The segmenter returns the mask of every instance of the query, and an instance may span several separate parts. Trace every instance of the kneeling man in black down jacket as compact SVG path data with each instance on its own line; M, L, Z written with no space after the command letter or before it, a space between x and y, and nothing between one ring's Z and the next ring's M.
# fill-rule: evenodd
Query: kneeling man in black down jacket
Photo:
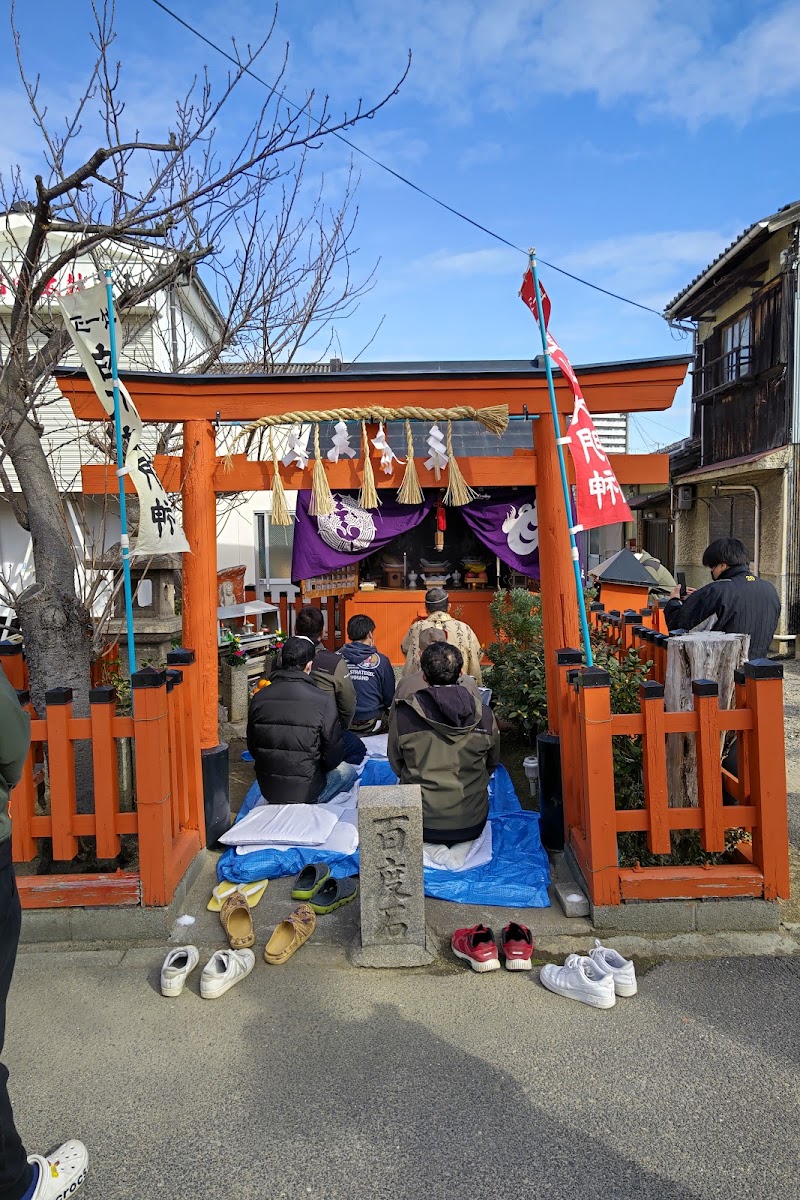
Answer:
M265 801L274 804L325 802L351 787L357 776L355 768L344 762L345 753L340 722L334 695L316 687L309 677L316 647L306 638L290 637L283 646L281 668L272 674L269 685L256 693L250 704L247 732L248 749L254 759L256 778Z

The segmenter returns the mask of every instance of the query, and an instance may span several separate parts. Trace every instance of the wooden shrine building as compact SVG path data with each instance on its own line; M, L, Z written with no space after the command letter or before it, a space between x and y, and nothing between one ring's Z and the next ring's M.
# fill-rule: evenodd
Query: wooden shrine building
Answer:
M144 422L178 423L183 425L183 457L157 457L156 468L168 491L182 493L184 529L192 551L183 561L183 643L196 651L201 694L200 745L209 749L218 743L216 494L271 490L273 461L254 461L240 453L227 463L217 446L218 429L229 423L247 424L263 417L302 414L303 423L314 422L314 415L347 409L395 409L410 405L425 409L507 406L510 418L530 418L531 446L504 451L502 435L492 456L458 458L465 482L475 488L522 486L536 489L543 617L551 731L559 728L555 650L579 644L578 619L565 507L559 479L556 446L544 368L536 362L465 363L363 364L311 373L224 374L217 377L127 372L123 377ZM593 414L664 411L671 407L690 360L683 355L640 361L577 367L589 408ZM668 484L667 455L611 455L610 460L620 484ZM87 378L79 372L61 370L57 382L79 420L96 421L106 418ZM362 483L359 456L324 465L328 481L333 491L357 491ZM82 478L84 494L116 493L117 481L114 465L84 466ZM280 469L285 489L310 489L313 459L306 469ZM402 466L389 476L378 469L379 454L374 453L376 487L396 491L402 477ZM564 429L572 410L572 394L560 377L555 386ZM439 489L444 486L419 458L415 464L422 489ZM378 638L397 639L380 614L377 593L372 593L371 610L378 621ZM420 604L417 596L410 598L412 620ZM365 608L368 593L361 593L358 608Z

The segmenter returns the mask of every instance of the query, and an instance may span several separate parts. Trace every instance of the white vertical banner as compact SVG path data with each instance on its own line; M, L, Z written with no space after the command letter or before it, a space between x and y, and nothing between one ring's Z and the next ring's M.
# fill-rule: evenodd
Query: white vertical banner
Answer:
M135 546L131 547L130 554L147 555L189 552L189 545L184 535L175 505L158 478L152 457L142 446L142 420L123 382L118 382L118 389L123 443L126 447L125 467L134 485L139 501L139 530ZM58 298L68 330L82 364L106 412L113 418L114 412L108 308L105 285L100 285ZM118 322L116 326L117 346L121 345Z

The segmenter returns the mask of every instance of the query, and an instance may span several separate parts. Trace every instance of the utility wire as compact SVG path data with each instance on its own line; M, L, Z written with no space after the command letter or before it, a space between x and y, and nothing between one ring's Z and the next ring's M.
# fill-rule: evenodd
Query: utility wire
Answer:
M500 243L528 258L530 253L444 201L371 154L339 132L333 132L332 136L393 177L443 209ZM285 92L279 91L248 67L181 17L160 0L151 0L156 6L212 49L263 86L297 112L301 113L303 109L287 97ZM589 281L540 257L538 261L552 270L595 291L666 320L662 312ZM685 332L690 331L679 324L670 323L672 327Z

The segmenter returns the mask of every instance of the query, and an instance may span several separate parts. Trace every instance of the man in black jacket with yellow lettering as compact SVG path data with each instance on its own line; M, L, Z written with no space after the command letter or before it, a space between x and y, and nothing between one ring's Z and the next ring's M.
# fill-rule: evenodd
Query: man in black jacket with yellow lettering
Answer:
M777 591L770 583L759 578L751 571L747 551L743 543L737 538L721 538L711 543L704 552L702 563L711 570L712 582L694 591L690 590L684 600L680 600L680 588L674 589L664 609L665 620L670 631L681 629L689 631L711 617L715 618L713 628L716 632L750 634L749 659L766 658L777 627L781 606Z

